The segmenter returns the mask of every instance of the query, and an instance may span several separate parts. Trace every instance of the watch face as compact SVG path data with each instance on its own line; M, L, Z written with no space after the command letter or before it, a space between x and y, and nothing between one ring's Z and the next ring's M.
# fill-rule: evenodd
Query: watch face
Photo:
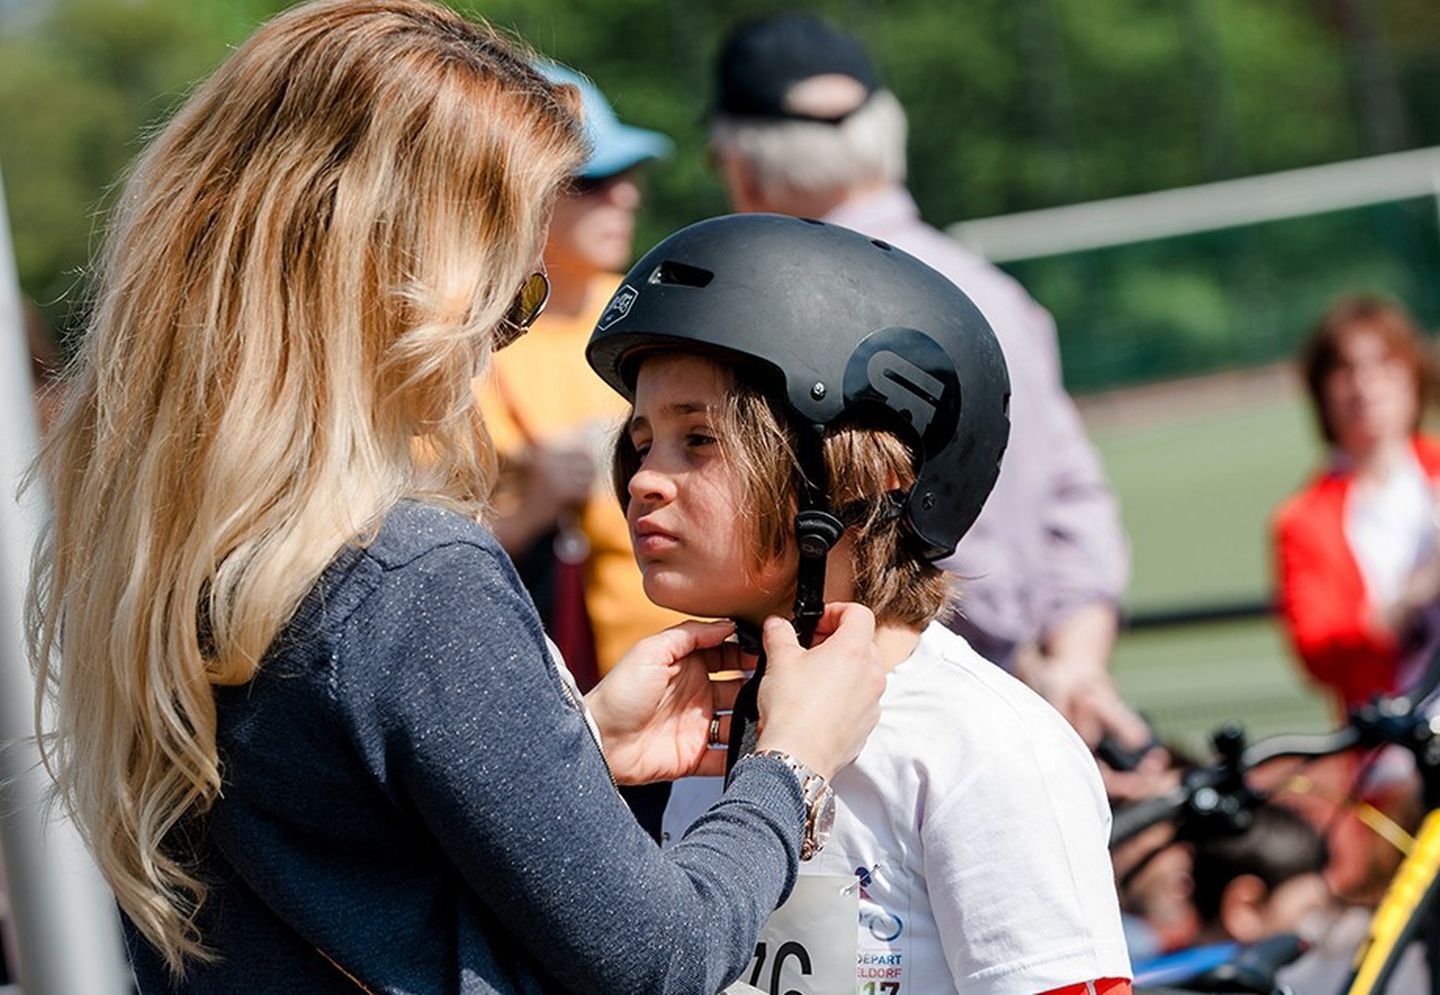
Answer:
M820 801L819 808L813 819L813 834L817 849L825 844L831 831L835 819L836 807L833 792L827 790Z

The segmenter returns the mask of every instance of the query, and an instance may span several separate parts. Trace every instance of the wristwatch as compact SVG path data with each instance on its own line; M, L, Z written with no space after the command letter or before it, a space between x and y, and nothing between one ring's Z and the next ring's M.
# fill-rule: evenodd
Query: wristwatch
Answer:
M799 856L802 861L811 859L826 843L833 825L835 814L834 792L825 779L810 767L787 753L776 750L760 750L752 756L774 758L786 764L799 780L806 811L805 835L801 847Z

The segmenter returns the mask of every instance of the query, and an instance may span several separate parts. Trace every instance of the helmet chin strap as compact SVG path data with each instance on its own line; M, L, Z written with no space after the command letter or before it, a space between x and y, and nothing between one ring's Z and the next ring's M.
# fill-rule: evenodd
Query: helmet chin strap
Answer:
M828 472L823 455L823 426L814 424L797 425L798 457L801 473L795 531L799 559L792 622L800 644L809 649L824 611L824 589L828 554L842 536L846 525L830 511L828 497ZM733 711L727 755L727 772L743 756L754 751L758 734L758 690L765 671L766 660L757 629L751 624L737 621L737 631L742 647L757 654L757 664L753 676L740 690Z

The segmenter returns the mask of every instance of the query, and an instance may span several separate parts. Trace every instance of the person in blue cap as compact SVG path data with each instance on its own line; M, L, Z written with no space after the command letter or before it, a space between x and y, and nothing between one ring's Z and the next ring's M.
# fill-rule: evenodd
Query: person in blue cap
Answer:
M590 154L555 207L543 258L552 290L547 307L528 335L496 356L491 370L474 384L476 393L505 472L496 503L495 531L516 562L551 634L583 689L593 685L637 639L679 621L681 617L652 605L644 595L624 520L611 495L597 493L597 467L607 464L601 449L625 407L587 367L583 352L593 326L630 263L636 214L641 202L640 172L648 162L668 155L674 146L667 136L622 122L604 95L589 79L567 67L548 62L537 67L548 79L573 85L580 90Z

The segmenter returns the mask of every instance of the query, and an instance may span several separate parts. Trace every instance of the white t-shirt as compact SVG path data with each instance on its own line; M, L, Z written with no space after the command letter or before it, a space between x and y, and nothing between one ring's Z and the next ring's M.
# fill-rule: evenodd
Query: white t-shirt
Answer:
M881 719L856 761L834 777L838 813L829 841L815 858L801 865L801 874L855 874L861 883L857 991L870 995L931 995L935 993L1035 993L1096 979L1131 976L1107 845L1111 817L1094 759L1066 721L1036 693L974 652L961 637L932 622L909 657L891 672L881 703ZM718 797L720 778L692 778L677 783L663 826L667 839L674 839Z
M1410 453L1389 474L1383 484L1374 488L1352 488L1345 510L1345 533L1363 577L1370 601L1385 610L1395 603L1412 571L1434 551L1436 496L1418 460Z
M1414 453L1407 451L1407 458L1394 467L1381 486L1370 488L1353 487L1345 505L1344 534L1359 568L1370 603L1387 611L1398 601L1412 572L1434 553L1436 538L1436 493ZM1426 607L1420 626L1419 642L1409 645L1398 676L1398 687L1403 690L1416 684L1440 640L1440 602Z

